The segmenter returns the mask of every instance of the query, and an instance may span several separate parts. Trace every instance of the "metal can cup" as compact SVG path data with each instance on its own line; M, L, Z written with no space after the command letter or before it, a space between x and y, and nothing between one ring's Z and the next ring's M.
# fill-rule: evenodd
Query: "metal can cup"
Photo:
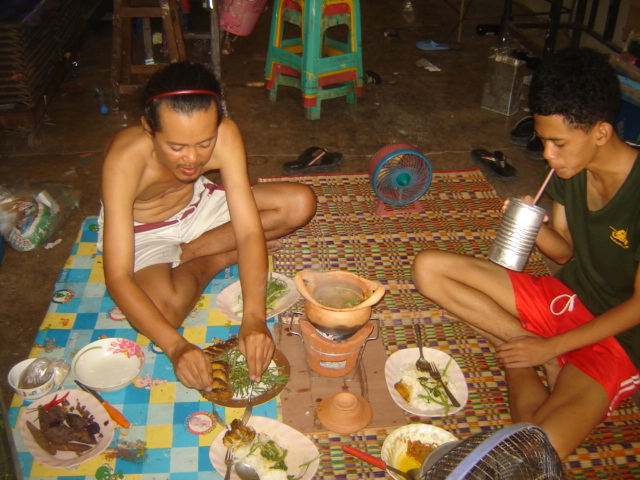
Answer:
M502 222L489 252L489 260L508 269L516 271L523 271L533 248L537 235L542 224L546 213L543 208L526 204L522 199L511 197L503 216Z

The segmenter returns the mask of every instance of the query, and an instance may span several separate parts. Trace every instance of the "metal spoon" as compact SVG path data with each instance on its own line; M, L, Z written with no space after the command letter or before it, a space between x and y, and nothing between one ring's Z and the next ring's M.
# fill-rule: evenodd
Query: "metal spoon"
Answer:
M260 477L256 471L253 467L247 464L241 463L236 463L235 468L237 475L243 480L260 480Z

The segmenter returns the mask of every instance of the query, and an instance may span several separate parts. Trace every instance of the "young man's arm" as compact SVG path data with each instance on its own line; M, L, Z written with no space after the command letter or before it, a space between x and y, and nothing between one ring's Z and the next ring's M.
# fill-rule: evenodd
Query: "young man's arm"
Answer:
M549 225L543 224L536 239L536 246L547 256L557 263L564 264L568 262L574 255L573 241L569 230L564 206L554 201L552 205Z
M597 342L615 335L640 324L640 265L636 272L634 284L634 292L631 298L586 323L568 332L545 339L540 337L527 336L512 340L498 347L498 357L509 367L514 368L540 365L562 354Z
M214 152L214 158L219 165L230 213L232 227L236 241L241 288L243 296L243 318L239 336L239 347L247 359L251 379L258 382L261 375L270 363L275 347L271 334L266 324L266 292L268 264L265 237L261 220L251 188L247 170L246 155L241 136L234 122L229 119L224 119L220 127L219 139Z
M111 296L135 329L139 331L159 346L171 360L177 377L185 386L205 390L211 389L210 365L199 348L187 342L184 338L159 310L134 279L134 252L133 205L136 195L136 190L143 174L144 164L130 152L129 131L115 140L106 154L102 176L102 197L105 219L103 237L104 268L106 284Z

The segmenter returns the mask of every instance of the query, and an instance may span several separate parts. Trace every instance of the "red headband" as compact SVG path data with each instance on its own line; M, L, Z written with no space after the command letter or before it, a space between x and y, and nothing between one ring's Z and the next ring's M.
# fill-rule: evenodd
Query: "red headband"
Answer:
M177 91L172 91L159 94L153 96L147 99L145 103L149 103L156 99L170 96L186 94L202 94L211 95L220 98L220 96L218 93L208 90L181 90Z

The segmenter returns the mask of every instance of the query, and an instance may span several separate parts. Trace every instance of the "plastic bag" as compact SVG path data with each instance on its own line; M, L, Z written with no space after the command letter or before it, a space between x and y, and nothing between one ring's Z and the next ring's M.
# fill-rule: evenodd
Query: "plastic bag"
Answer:
M59 229L66 220L73 208L79 206L80 192L69 185L51 182L47 182L30 184L24 181L12 188L0 187L0 235L15 249L21 251L29 251L44 245Z

